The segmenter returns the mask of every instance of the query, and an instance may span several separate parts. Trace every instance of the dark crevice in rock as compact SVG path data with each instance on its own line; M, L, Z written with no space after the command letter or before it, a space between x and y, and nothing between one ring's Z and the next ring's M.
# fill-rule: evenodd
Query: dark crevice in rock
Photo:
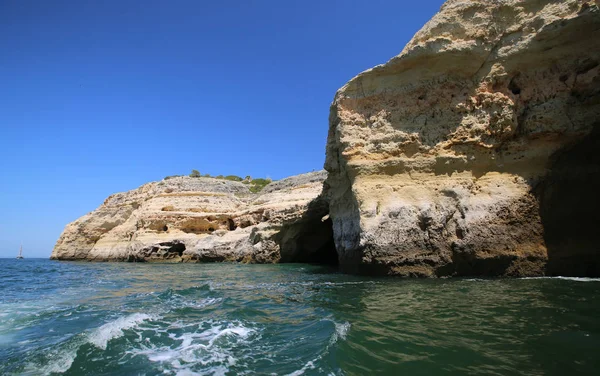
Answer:
M164 242L145 247L135 254L129 255L126 261L133 262L162 261L181 261L181 258L186 248L185 244L175 239L174 241Z
M521 92L521 88L519 84L518 83L519 75L516 76L512 78L508 85L508 89L515 95L519 95Z
M584 139L556 153L550 160L550 172L545 179L536 189L540 204L540 214L544 230L544 238L548 252L547 273L551 275L600 276L600 247L596 233L600 222L600 152L600 124L596 124L594 131Z
M423 231L428 231L426 230L430 227L432 220L433 219L424 215L420 215L418 219L418 224L419 228Z
M234 231L237 227L234 222L233 219L229 218L228 217L227 222L228 230L230 231Z
M333 225L331 218L328 217L329 211L329 205L321 196L310 203L306 212L300 220L291 224L284 226L275 239L280 246L281 252L281 262L286 263L308 263L338 266L338 255L334 244Z

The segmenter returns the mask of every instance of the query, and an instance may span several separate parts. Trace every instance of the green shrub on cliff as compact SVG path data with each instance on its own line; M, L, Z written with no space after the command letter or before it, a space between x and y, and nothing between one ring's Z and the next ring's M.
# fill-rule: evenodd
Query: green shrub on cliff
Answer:
M241 177L233 175L229 175L224 177L225 180L236 181L241 182L243 179Z
M256 179L252 179L249 184L250 184L249 189L251 192L256 193L260 192L265 186L272 182L272 180L268 178L267 179L257 178Z
M162 180L168 180L174 178L184 176L182 175L170 175L172 176L167 176Z
M208 173L203 175L197 170L193 169L188 176L194 178L205 177L222 180L226 180L238 182L248 185L249 190L254 193L258 193L267 185L273 181L269 177L265 178L253 178L249 175L244 178L236 175L228 175L226 176L222 175L212 176ZM163 180L168 180L172 178L184 176L185 175L172 175L170 176L166 176Z

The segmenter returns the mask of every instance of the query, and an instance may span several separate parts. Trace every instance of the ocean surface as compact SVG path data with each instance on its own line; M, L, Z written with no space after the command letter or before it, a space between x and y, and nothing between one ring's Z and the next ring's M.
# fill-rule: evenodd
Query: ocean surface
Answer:
M37 259L13 260L0 258L0 374L133 375L544 375L599 374L600 356L600 280L581 278L501 279L441 279L437 280L377 279L344 275L318 266L301 265L69 263Z

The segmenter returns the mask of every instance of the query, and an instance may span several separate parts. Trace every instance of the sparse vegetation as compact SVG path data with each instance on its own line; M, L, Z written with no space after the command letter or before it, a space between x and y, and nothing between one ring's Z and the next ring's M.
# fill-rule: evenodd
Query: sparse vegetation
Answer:
M249 174L243 178L239 176L235 175L228 175L226 176L222 175L212 176L207 173L203 175L197 170L194 168L188 176L194 178L204 177L209 178L239 182L248 185L249 190L254 193L258 193L267 185L273 181L269 177L263 178L257 178L253 179ZM173 178L182 176L184 175L172 175L164 178L164 180L172 179Z
M250 185L249 190L254 193L258 193L259 192L267 185L272 182L272 180L268 178L266 179L258 178L256 179L252 179L249 184Z
M166 206L161 209L163 211L175 211L175 210L174 206L170 205L168 206Z

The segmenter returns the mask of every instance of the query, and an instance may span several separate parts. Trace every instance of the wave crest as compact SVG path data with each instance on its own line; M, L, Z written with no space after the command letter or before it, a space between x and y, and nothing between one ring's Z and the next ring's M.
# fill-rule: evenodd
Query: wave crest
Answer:
M122 317L107 323L98 328L89 335L89 342L102 350L106 350L109 341L116 338L123 336L123 330L133 329L144 321L155 319L153 316L142 313L135 313L128 316Z

